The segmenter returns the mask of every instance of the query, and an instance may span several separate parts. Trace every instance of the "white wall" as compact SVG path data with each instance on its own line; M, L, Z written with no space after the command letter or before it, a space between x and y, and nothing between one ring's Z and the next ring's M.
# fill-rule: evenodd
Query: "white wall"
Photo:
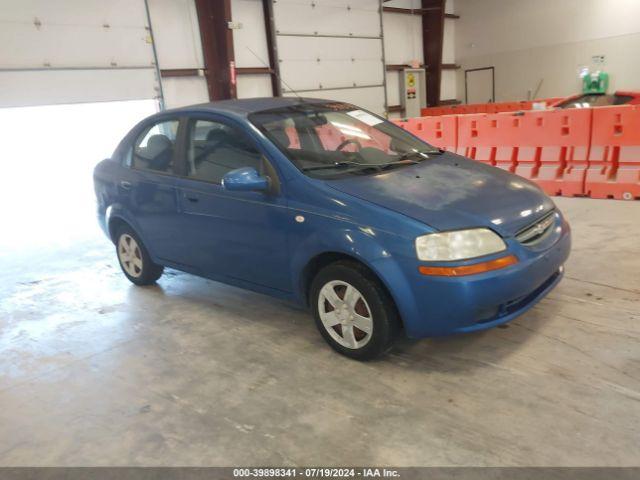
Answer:
M204 69L204 63L198 21L194 0L148 0L151 21L159 64L161 69ZM201 76L195 77L169 77L162 78L163 94L166 108L170 108L209 101L205 77Z
M456 39L455 35L456 31L456 25L459 20L445 18L444 28L443 47L442 63L447 64L457 64L456 47ZM440 99L443 100L457 99L457 70L442 70L441 77L441 82ZM447 0L445 4L445 13L456 13L454 0Z
M261 0L232 0L232 21L242 28L233 29L234 54L236 67L240 68L257 67L269 67L269 61L263 8ZM237 75L237 98L244 98L272 96L272 87L270 75L263 74Z
M161 69L204 69L204 62L197 15L194 0L149 0L150 13L159 62ZM239 28L232 29L236 67L240 68L268 66L268 56L262 0L232 0L232 20ZM169 108L209 101L205 76L191 76L189 77L164 77L162 83L166 107ZM237 75L237 98L272 96L271 76L265 74Z
M281 74L286 82L296 89L309 90L322 83L323 89L306 95L335 98L356 103L380 112L384 101L384 89L370 87L354 90L331 90L331 88L355 84L365 86L382 83L382 67L380 62L379 41L374 40L291 37L280 37L278 38ZM305 32L310 29L329 34L379 35L379 20L376 0L354 0L350 9L339 0L317 0L315 8L311 9L310 3L289 0L275 3L279 33ZM161 69L203 68L204 63L194 0L148 0L158 56ZM236 67L240 68L268 66L268 56L262 0L232 0L233 41ZM423 60L421 16L385 13L383 19L385 58L387 64L400 64ZM208 101L205 77L165 77L162 82L166 107L172 107ZM272 96L271 76L263 74L237 75L237 92L239 98ZM455 20L446 19L445 23L443 63L455 63ZM399 105L399 75L396 71L386 73L388 105ZM457 85L454 71L442 71L441 99L455 98ZM384 5L405 8L420 8L421 0L392 0ZM324 12L335 15L318 26L312 23L324 19ZM453 12L453 0L447 0L447 12ZM328 76L321 72L321 67L332 69ZM308 57L314 60L307 64L300 60ZM319 42L324 43L318 53L316 47ZM340 83L346 74L348 83ZM348 72L354 64L353 74ZM365 49L354 49L361 45Z
M147 31L147 19L143 1L115 0L106 3L98 0L66 0L62 2L52 2L48 0L1 0L0 8L0 107L124 100L157 97L157 91L151 41Z
M423 63L422 20L421 16L384 12L383 17L383 23L385 58L386 64L408 64L415 59L419 63ZM392 71L386 73L388 106L401 105L400 92L400 72ZM384 4L385 6L401 8L420 8L421 0L393 0ZM390 114L391 119L403 116L400 113Z
M385 12L383 18L385 58L387 64L409 64L412 60L416 60L420 63L424 62L422 32L422 16ZM442 63L456 63L455 34L456 19L445 19ZM441 79L440 100L457 99L457 85L456 70L443 70ZM386 72L388 105L400 105L400 71ZM384 6L401 8L416 9L421 8L421 0L393 0L384 3ZM445 13L455 13L454 0L446 0L445 5ZM391 119L402 116L401 114L390 114Z
M569 95L579 92L581 86L578 72L582 67L601 68L610 74L610 90L639 88L640 64L637 60L640 49L640 1L636 0L456 0L456 13L460 15L456 30L456 61L464 67L458 74L458 97L464 101L464 69L491 66L496 68L496 101L525 100L542 80L538 98ZM603 66L594 65L591 57L595 55L606 55L606 60Z
M378 0L316 0L312 2L296 0L278 0L274 5L274 15L280 74L284 82L283 91L294 90L307 96L326 98L330 95L334 98L359 104L381 115L385 110L383 49L381 37L381 20Z

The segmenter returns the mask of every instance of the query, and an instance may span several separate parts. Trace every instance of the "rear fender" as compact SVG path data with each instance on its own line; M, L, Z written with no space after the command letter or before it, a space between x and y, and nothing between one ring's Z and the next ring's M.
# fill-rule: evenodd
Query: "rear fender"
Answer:
M158 264L158 260L153 251L149 248L148 244L145 240L141 230L140 226L133 216L123 204L116 203L109 206L106 210L105 217L106 221L107 231L111 233L112 222L120 220L129 225L130 227L143 242L152 260ZM115 238L110 239L115 243Z

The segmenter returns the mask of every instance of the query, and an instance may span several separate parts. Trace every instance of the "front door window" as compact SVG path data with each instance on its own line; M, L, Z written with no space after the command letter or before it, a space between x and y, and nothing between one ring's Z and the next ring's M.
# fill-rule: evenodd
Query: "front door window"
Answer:
M227 125L213 121L203 120L196 120L190 127L187 157L187 174L189 178L220 184L224 175L232 170L244 167L254 167L257 171L261 169L262 156L245 135L236 129Z

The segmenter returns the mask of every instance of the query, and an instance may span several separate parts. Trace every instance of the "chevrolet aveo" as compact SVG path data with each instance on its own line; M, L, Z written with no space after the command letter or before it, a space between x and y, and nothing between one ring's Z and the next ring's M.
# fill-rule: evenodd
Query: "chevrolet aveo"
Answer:
M136 286L154 283L168 267L310 306L322 337L338 352L357 359L369 359L386 351L401 333L413 338L477 331L508 322L533 306L560 281L570 249L570 227L552 201L532 182L503 171L433 147L390 122L350 104L298 97L223 101L161 112L142 121L122 140L111 158L98 163L94 173L99 222L114 244L123 273Z

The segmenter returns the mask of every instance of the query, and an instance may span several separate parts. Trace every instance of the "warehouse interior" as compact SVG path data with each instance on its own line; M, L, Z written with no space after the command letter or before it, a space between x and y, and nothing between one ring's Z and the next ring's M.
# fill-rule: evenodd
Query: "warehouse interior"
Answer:
M127 0L0 1L0 130L3 138L0 257L0 467L47 466L328 466L637 467L640 430L640 159L640 2L633 0ZM573 244L562 282L535 307L509 323L483 332L419 340L402 338L384 358L364 363L343 358L325 345L306 309L277 299L171 269L154 286L136 287L123 278L114 247L96 223L93 171L140 119L167 109L220 100L278 96L319 98L351 103L389 120L437 147L533 180L549 195L571 224ZM508 133L496 143L494 130Z

